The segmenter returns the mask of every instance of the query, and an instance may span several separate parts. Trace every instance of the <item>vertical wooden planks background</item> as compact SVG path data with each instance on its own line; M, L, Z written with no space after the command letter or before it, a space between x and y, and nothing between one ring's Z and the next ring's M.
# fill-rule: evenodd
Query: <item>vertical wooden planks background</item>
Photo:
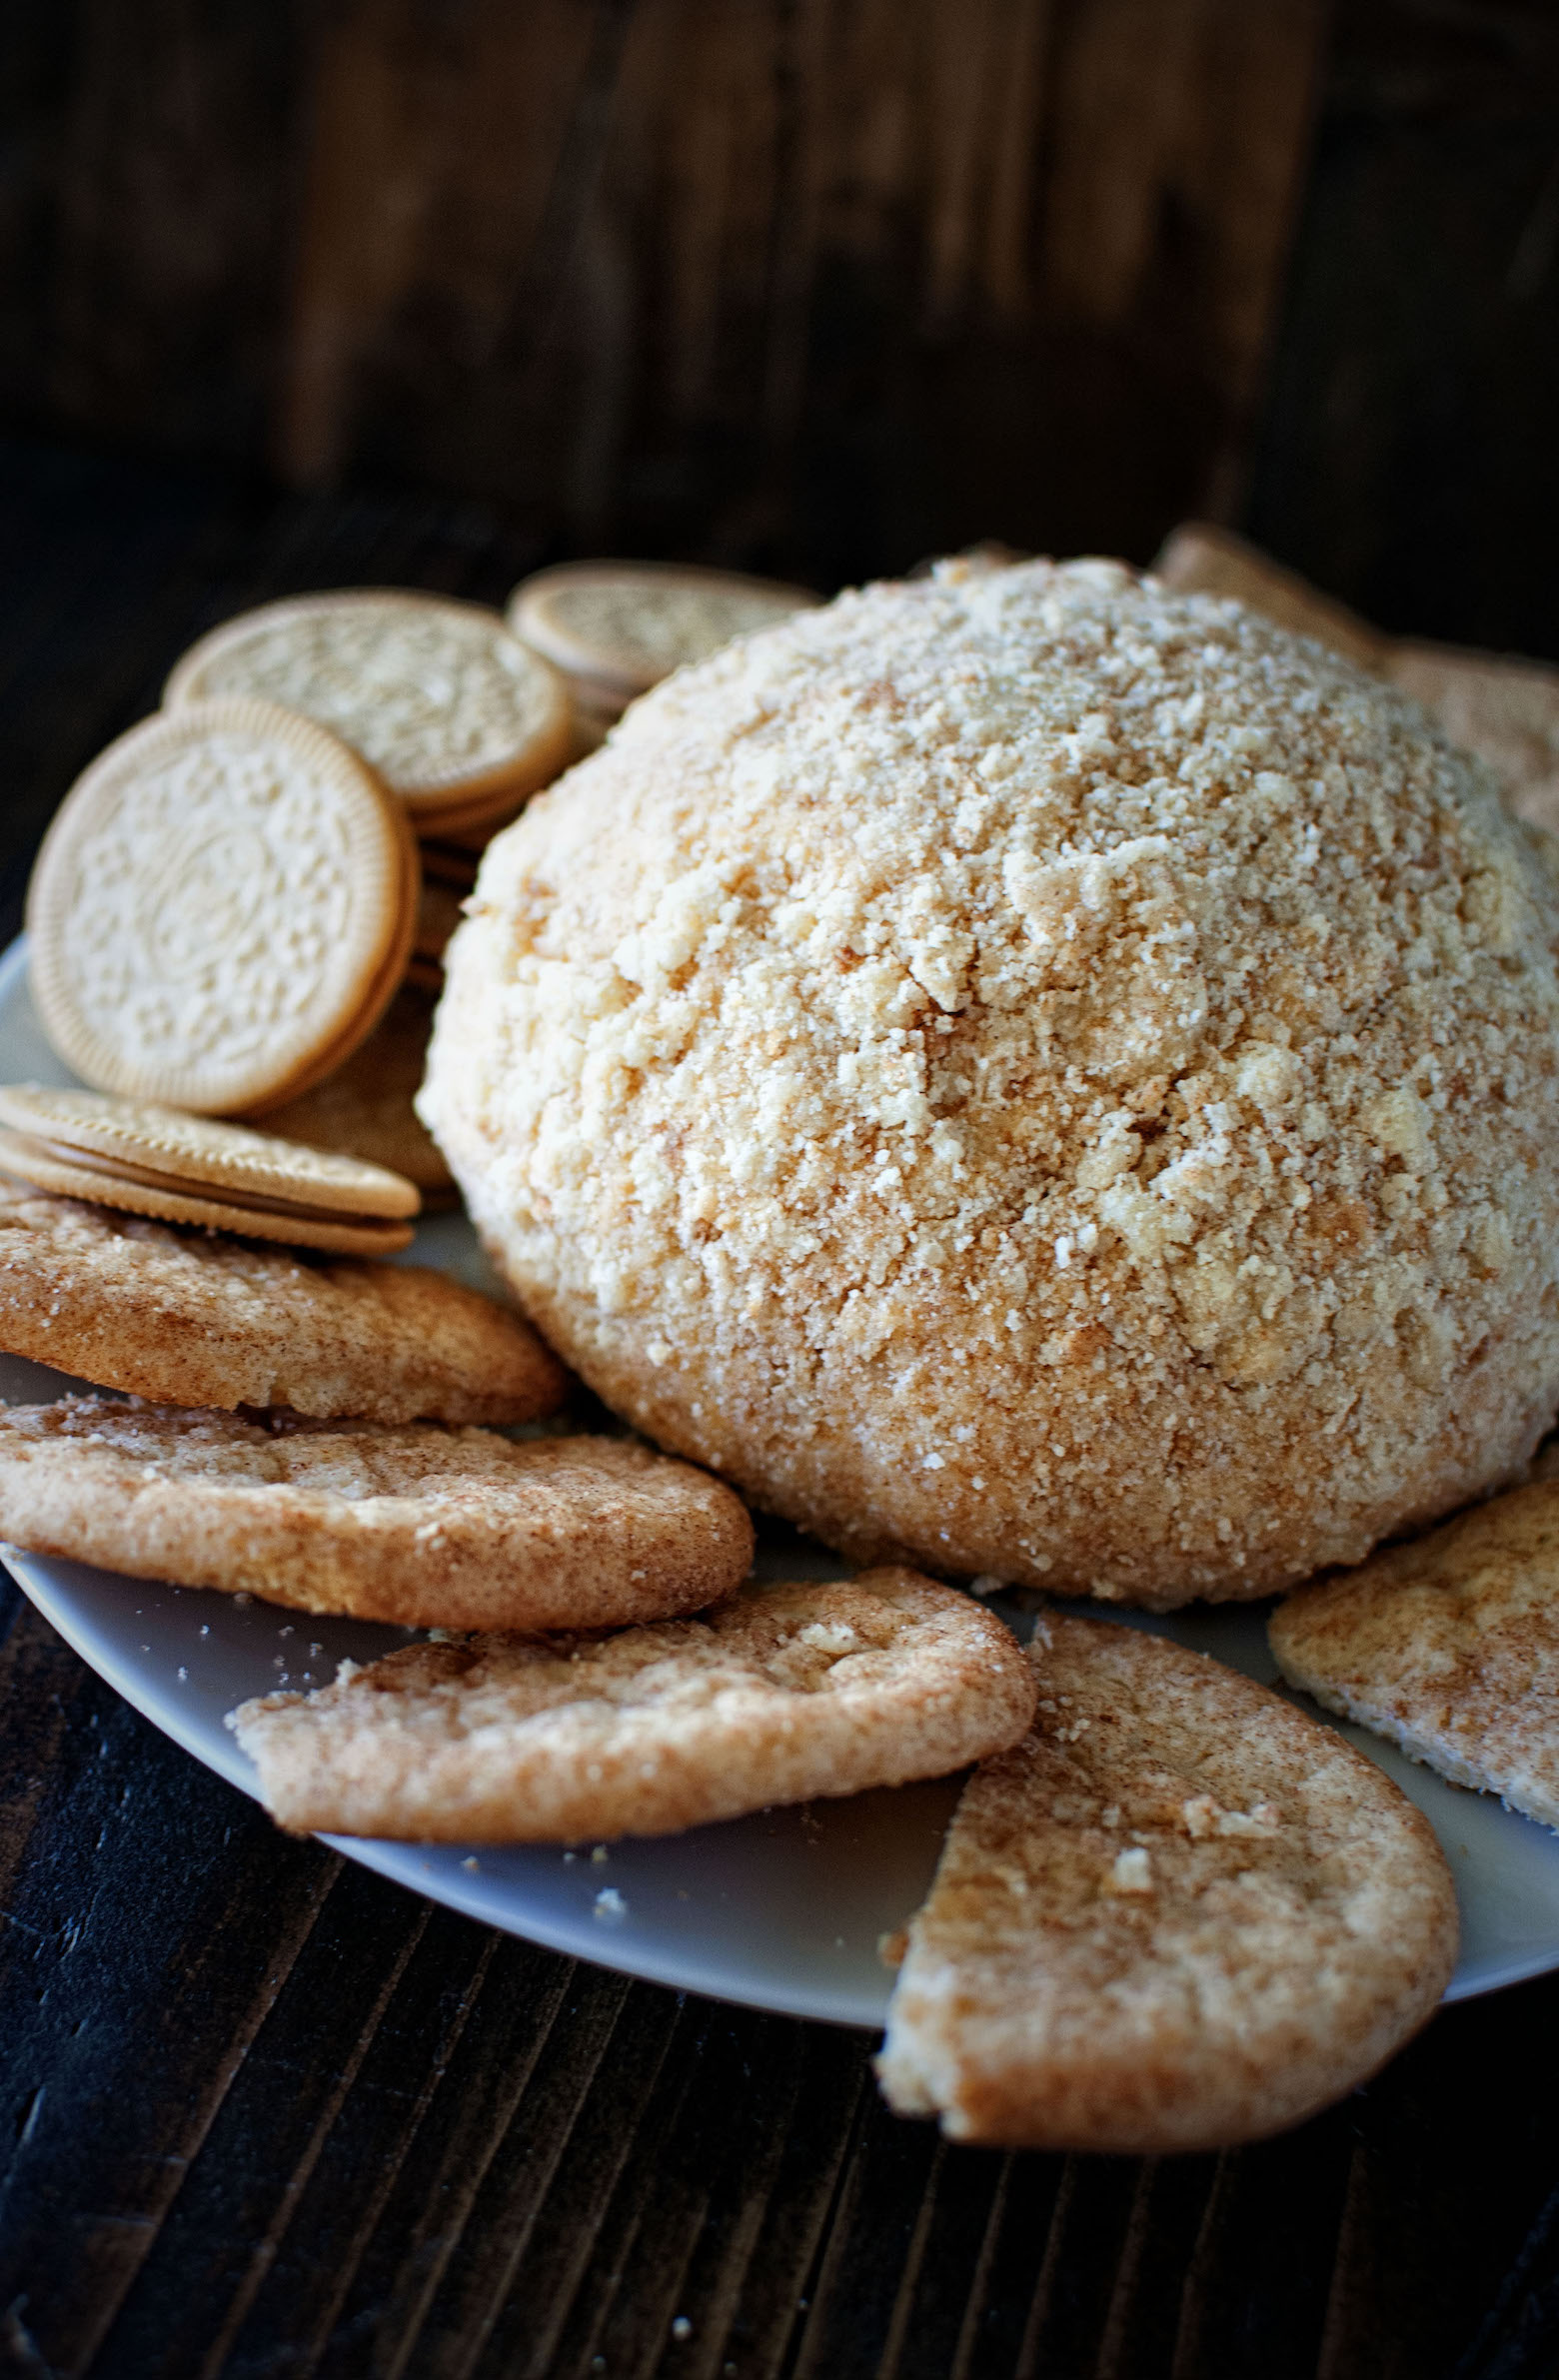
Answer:
M314 491L417 487L485 502L542 553L624 550L766 566L830 588L990 534L1038 551L1116 550L1145 561L1170 523L1193 512L1233 521L1392 629L1559 652L1549 560L1559 537L1551 423L1559 396L1559 22L1538 0L12 0L0 56L0 423Z
M1325 29L1324 0L382 0L257 9L233 0L75 0L70 39L43 33L42 0L26 0L37 21L10 102L34 142L0 244L18 269L0 390L17 410L91 434L270 467L298 488L369 478L468 490L525 510L560 550L621 546L774 564L831 584L994 531L1020 544L1150 550L1172 518L1236 504L1302 180Z
M998 525L1019 544L1093 539L1144 550L1170 513L1231 501L1299 186L1322 18L1318 0L1281 0L1254 12L1232 0L988 0L954 11L923 0L613 0L516 12L479 0L436 54L415 9L357 2L322 48L293 307L283 339L276 454L285 478L309 484L360 467L483 489L538 511L572 545L635 544L800 562L825 580L905 563ZM1171 385L1155 438L1134 437L1145 380Z

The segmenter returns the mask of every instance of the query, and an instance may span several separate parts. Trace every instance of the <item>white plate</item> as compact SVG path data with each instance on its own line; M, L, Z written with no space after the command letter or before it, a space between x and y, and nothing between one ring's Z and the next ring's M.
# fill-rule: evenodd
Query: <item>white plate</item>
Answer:
M539 1943L662 1983L794 2015L878 2027L890 1983L875 1954L879 1935L902 1924L926 1890L957 1785L936 1782L765 1813L673 1837L570 1851L533 1846L475 1850L327 1837L346 1855L471 1916ZM7 1549L5 1559L27 1595L82 1657L158 1728L244 1791L254 1792L254 1772L223 1723L238 1701L282 1686L328 1682L341 1658L364 1660L407 1640L405 1631L305 1616L208 1592L157 1586ZM1559 1966L1559 1836L1435 1777L1357 1729L1341 1731L1402 1785L1433 1823L1457 1877L1463 1925L1462 1957L1447 1996L1467 1997ZM0 958L0 1080L70 1081L40 1032L28 995L21 943ZM1264 1682L1274 1678L1260 1610L1222 1609L1131 1622L1212 1654ZM464 1219L446 1216L422 1226L413 1255L481 1281L484 1263ZM769 1576L839 1576L835 1559L792 1532L768 1531L759 1568ZM35 1401L61 1393L62 1376L16 1358L0 1357L0 1400ZM1021 1634L1026 1617L1006 1611Z

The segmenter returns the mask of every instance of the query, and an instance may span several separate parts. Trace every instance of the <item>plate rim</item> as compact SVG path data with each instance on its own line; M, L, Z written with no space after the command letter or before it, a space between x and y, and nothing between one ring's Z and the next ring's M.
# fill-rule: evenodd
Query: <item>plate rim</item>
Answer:
M581 1925L554 1921L545 1911L526 1908L522 1924L511 1909L495 1904L495 1892L458 1865L435 1867L433 1856L459 1847L321 1833L316 1838L348 1859L457 1913L564 1956L667 1988L807 2021L880 2033L893 1980L884 1969L880 2005L866 2013L860 1989L816 1987L800 1993L780 1974L771 1981L758 1966L716 1975L693 1972L693 1961L655 1938L581 1936ZM230 1735L213 1739L193 1718L182 1722L178 1706L154 1695L128 1662L108 1659L62 1583L49 1574L55 1559L0 1543L0 1560L28 1601L92 1671L162 1735L257 1804L261 1803L255 1767ZM1469 1976L1459 1963L1440 2004L1450 2005L1559 1971L1559 1924L1551 1944L1511 1953ZM21 932L0 955L0 1048L5 1041L4 1013L28 969L28 936ZM1160 1618L1111 1608L1093 1616L1128 1625ZM1303 1698L1306 1714L1335 1729L1335 1717ZM1368 1747L1367 1732L1342 1728L1343 1733ZM1511 1810L1510 1819L1525 1826L1539 1823ZM1462 1787L1476 1803L1495 1798Z
M311 1837L363 1866L458 1913L565 1956L666 1987L768 2012L859 2030L881 2031L883 2019L860 2013L857 1996L840 1990L831 2008L821 1990L799 2007L796 1993L755 1977L749 1987L721 1987L709 1979L691 1980L687 1963L629 1935L613 1938L610 1956L598 1938L582 1944L579 1928L528 1915L523 1926L492 1906L492 1897L477 1880L468 1885L428 1862L428 1853L467 1848L317 1832ZM263 1809L253 1765L238 1747L207 1740L197 1727L179 1724L176 1707L149 1696L129 1667L105 1663L68 1597L33 1566L56 1558L34 1556L8 1544L0 1544L0 1560L28 1601L87 1667L164 1737ZM892 1982L884 1973L884 2004ZM405 1872L427 1863L425 1875Z

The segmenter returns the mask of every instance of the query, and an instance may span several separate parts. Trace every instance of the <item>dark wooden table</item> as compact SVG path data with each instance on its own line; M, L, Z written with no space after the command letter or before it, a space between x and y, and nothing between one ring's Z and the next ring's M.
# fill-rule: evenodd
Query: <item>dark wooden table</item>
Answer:
M1223 2155L1146 2162L963 2151L883 2111L870 2081L870 2038L688 1998L557 1957L431 1906L310 1842L295 1842L121 1704L6 1585L0 1619L0 2369L22 2375L147 2380L149 2375L651 2375L1102 2380L1504 2380L1559 2371L1559 1978L1446 2012L1377 2082L1284 2140ZM484 507L426 499L285 499L230 482L19 444L0 450L0 732L10 873L0 892L13 931L28 849L77 767L154 700L166 665L199 629L250 599L308 586L389 580L498 598L534 555Z

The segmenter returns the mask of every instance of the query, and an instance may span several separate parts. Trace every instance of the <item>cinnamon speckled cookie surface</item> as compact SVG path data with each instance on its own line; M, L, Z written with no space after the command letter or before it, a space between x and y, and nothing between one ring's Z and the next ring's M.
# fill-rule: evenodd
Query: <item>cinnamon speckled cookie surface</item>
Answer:
M0 1347L129 1394L187 1407L284 1406L317 1418L352 1416L385 1422L518 1423L552 1412L564 1399L568 1376L521 1317L440 1273L368 1260L311 1259L223 1234L193 1231L0 1183Z
M485 1636L406 1649L311 1696L280 1695L244 1705L237 1715L239 1740L258 1762L265 1801L285 1825L426 1839L537 1840L662 1833L765 1806L945 1773L1017 1739L1033 1707L1034 1681L1003 1624L968 1598L904 1571L882 1570L842 1583L753 1587L708 1615L586 1639Z
M250 1593L293 1608L424 1627L544 1629L614 1626L698 1609L733 1592L752 1562L753 1527L738 1497L708 1476L630 1441L559 1437L517 1444L488 1430L336 1423L75 1400L0 1411L0 1538L24 1548L181 1585Z
M1365 2078L1430 2014L1455 1966L1458 1927L1452 1877L1428 1823L1382 1773L1331 1732L1217 1662L1126 1627L1048 1616L1029 1648L1040 1688L1034 1725L1022 1743L977 1771L955 1812L929 1898L911 1922L877 2070L890 2103L902 2113L938 2113L950 2137L1003 2144L1150 2154L1230 2145L1292 2124Z

